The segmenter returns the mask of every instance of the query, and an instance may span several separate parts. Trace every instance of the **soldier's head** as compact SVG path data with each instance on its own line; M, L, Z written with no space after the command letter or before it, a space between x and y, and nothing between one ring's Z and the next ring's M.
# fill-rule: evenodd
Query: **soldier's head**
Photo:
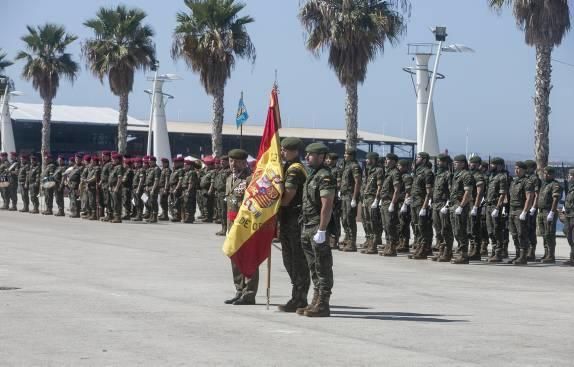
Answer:
M83 160L83 164L86 165L90 164L91 162L91 158L93 158L89 155L84 155Z
M227 155L223 155L220 160L220 164L221 168L225 169L229 168L229 157Z
M467 165L467 160L465 155L461 154L454 157L453 162L453 166L455 171L460 171L466 169Z
M57 160L58 167L59 166L64 166L65 162L64 156L60 155L58 155Z
M228 154L229 159L229 163L232 173L238 173L246 169L247 165L247 160L248 154L245 150L241 149L232 149Z
M134 159L133 157L132 164L134 169L139 169L141 167L142 163L142 158L140 157L135 157Z
M326 158L325 159L325 164L330 167L335 167L339 158L338 154L334 152L329 152L331 153L328 153Z
M469 160L469 168L472 170L477 170L480 168L482 161L481 157L477 155L473 155Z
M18 159L18 154L15 152L11 152L10 155L10 161L12 162L16 162Z
M169 168L169 164L170 162L168 158L161 158L162 168Z
M442 168L443 169L447 169L449 164L451 160L451 158L448 154L442 153L440 153L437 157L437 161L438 167Z
M144 168L148 168L149 166L150 160L150 156L147 156L147 155L142 158L142 165Z
M121 154L117 153L116 153L111 156L113 165L117 165L121 164L123 157Z
M416 167L424 167L429 161L430 157L428 153L424 152L419 152L416 157L415 164Z
M102 151L101 154L101 159L103 163L106 163L110 161L111 157L111 152L107 151Z
M132 163L132 162L131 158L127 157L124 157L123 161L122 164L123 162L123 167L126 168L130 168Z
M215 161L213 157L211 156L207 156L209 157L204 158L203 162L205 165L206 170L209 171L215 168Z
M483 161L480 166L480 171L483 173L488 173L489 169L489 166L488 162L484 161Z
M551 166L548 166L544 168L544 178L546 181L550 181L554 180L555 176L555 168Z
M411 165L411 163L410 161L405 159L402 159L398 161L398 168L401 173L406 173L408 172Z
M570 183L574 183L574 169L570 169L568 173L568 182Z
M45 153L44 156L44 160L46 164L52 163L52 155L49 153Z
M0 152L0 162L3 162L7 160L7 158L8 154L5 152Z
M182 156L178 156L173 159L173 161L174 169L178 169L182 167L184 162L184 158Z
M35 154L31 154L30 157L30 161L32 165L36 165L38 164L38 160L36 155Z
M517 161L516 163L515 161L515 175L518 177L522 177L526 174L527 166L525 162L521 161Z
M149 167L155 167L157 164L157 158L154 156L150 156L149 159L149 163L148 161Z
M183 167L185 171L189 171L194 165L193 161L191 160L185 160L183 163Z
M324 161L328 152L328 148L325 144L321 143L312 143L308 145L305 150L306 154L305 158L311 168L317 168L324 164ZM345 153L346 161L348 155Z
M355 160L356 153L356 149L351 148L347 148L345 151L344 156L344 160L347 161L351 161Z
M79 153L75 155L74 161L76 165L81 165L82 163L83 156Z
M100 158L96 155L94 155L91 159L91 165L94 166L99 166L100 164Z
M504 159L499 157L493 157L491 160L491 168L490 166L491 171L496 172L500 172L504 169L505 163Z
M28 163L28 159L29 159L27 155L26 154L22 154L20 157L20 161L22 165L23 165Z
M299 157L299 150L302 145L301 139L294 137L285 137L281 142L281 155L283 160L289 162L296 161Z
M398 157L396 154L392 153L388 153L385 158L385 166L387 169L391 169L395 168L398 162Z
M534 174L536 172L537 166L536 162L532 160L527 160L523 162L526 164L526 173L530 175L530 174Z

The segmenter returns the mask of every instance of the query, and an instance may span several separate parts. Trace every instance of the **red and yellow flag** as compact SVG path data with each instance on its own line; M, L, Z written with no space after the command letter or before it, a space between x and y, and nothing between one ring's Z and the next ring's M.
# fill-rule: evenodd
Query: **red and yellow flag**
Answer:
M279 209L283 192L283 173L280 152L280 140L278 132L281 124L277 92L275 87L271 93L271 98L264 130L259 149L256 168L247 187L242 204L224 242L223 251L237 266L241 273L247 277L251 277L263 261L269 257L271 249L271 243L276 231L277 214Z

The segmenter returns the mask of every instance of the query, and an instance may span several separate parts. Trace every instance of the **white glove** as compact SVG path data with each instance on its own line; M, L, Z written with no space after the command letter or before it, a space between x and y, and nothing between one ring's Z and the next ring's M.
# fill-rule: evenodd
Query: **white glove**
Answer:
M392 203L390 203L388 209L388 210L390 213L394 212L395 208L394 204Z
M316 234L313 237L314 242L318 244L321 244L325 242L326 236L326 231L317 230Z
M554 218L554 212L552 211L550 211L547 217L547 221L550 222L552 222Z
M440 213L444 215L446 215L448 212L448 208L445 204L445 206L441 208Z
M402 203L404 204L401 207L400 212L402 213L406 213L408 211L408 207L407 207L406 203Z
M412 197L409 196L405 201L406 206L407 205L411 205L412 203Z
M461 215L463 210L464 209L460 206L458 206L455 210L455 214L457 215Z
M494 218L497 218L499 214L499 210L496 208L491 212L491 216Z
M522 211L522 212L519 217L520 221L525 221L526 219L527 213L526 211Z
M507 207L503 207L502 214L503 218L504 217L507 215L506 208Z
M530 212L530 215L533 216L536 214L537 209L533 207L532 207L529 212Z
M354 199L352 199L351 202L351 207L354 208L357 206L356 200Z
M371 206L371 209L374 209L378 207L378 200L374 200Z
M342 192L338 191L337 195L340 200L341 197L341 193Z
M471 215L473 216L477 216L478 212L478 208L475 206L474 205L471 211Z
M377 206L380 207L382 203L382 199L381 198L378 202Z
M425 208L421 208L421 210L419 212L419 216L426 216L427 214L427 209Z
M561 210L564 214L566 211L565 207L564 205L561 209Z

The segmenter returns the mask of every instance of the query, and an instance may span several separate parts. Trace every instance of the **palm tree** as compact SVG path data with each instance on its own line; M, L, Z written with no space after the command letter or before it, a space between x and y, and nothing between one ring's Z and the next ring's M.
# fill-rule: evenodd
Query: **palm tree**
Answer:
M175 28L171 54L174 59L183 58L187 64L194 72L199 73L201 82L206 92L213 97L212 154L218 157L222 152L222 130L224 111L224 88L234 66L236 57L245 58L254 63L256 56L255 49L245 26L255 20L249 16L238 17L238 13L244 8L246 4L238 3L233 0L184 0L185 4L190 10L189 14L183 12L177 13L177 24Z
M10 66L14 63L6 59L7 54L0 49L0 96L4 96L4 89L7 84L7 80L5 74L4 76L5 68L9 66Z
M56 95L59 87L59 82L62 77L73 83L77 76L79 65L72 58L71 54L66 52L66 47L76 40L76 36L66 32L63 26L48 23L36 28L27 25L28 34L22 37L26 47L26 51L21 51L16 55L16 60L24 59L25 63L22 73L23 78L32 82L33 87L39 92L43 102L43 109L41 155L44 165L44 155L50 151L50 129L52 102Z
M493 8L499 10L506 5L512 5L517 26L524 31L526 44L535 47L536 57L535 96L534 100L535 120L535 159L540 170L547 166L549 154L549 115L550 111L549 100L551 88L551 73L552 69L551 60L551 55L554 47L559 45L570 28L570 12L567 0L489 0L489 5Z
M136 8L129 9L121 5L114 8L100 8L95 17L83 23L94 31L94 38L87 39L82 46L82 53L91 72L102 82L106 75L113 95L119 96L118 149L120 153L125 154L127 149L127 119L129 100L129 94L133 88L135 70L147 70L153 67L156 62L155 53L155 46L152 40L154 32L150 26L141 23L146 16L145 12Z
M307 49L317 56L325 49L329 51L328 63L335 72L341 84L346 90L346 103L345 107L347 136L346 147L352 149L356 148L358 138L357 134L358 124L357 118L358 110L358 101L357 88L359 83L363 83L367 74L367 66L378 54L384 52L385 42L395 45L406 29L406 22L403 14L410 13L410 3L405 0L390 1L372 0L307 0L300 9L299 18L308 35L306 43Z

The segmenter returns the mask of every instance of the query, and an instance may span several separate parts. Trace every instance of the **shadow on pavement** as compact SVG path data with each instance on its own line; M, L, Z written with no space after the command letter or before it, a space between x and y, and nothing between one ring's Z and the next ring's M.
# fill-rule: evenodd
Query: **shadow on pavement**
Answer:
M377 320L400 321L432 322L442 323L463 322L470 322L467 320L462 320L439 318L440 316L444 316L446 315L434 314L425 314L401 312L371 312L349 311L343 311L331 310L331 317L340 318L358 319Z

